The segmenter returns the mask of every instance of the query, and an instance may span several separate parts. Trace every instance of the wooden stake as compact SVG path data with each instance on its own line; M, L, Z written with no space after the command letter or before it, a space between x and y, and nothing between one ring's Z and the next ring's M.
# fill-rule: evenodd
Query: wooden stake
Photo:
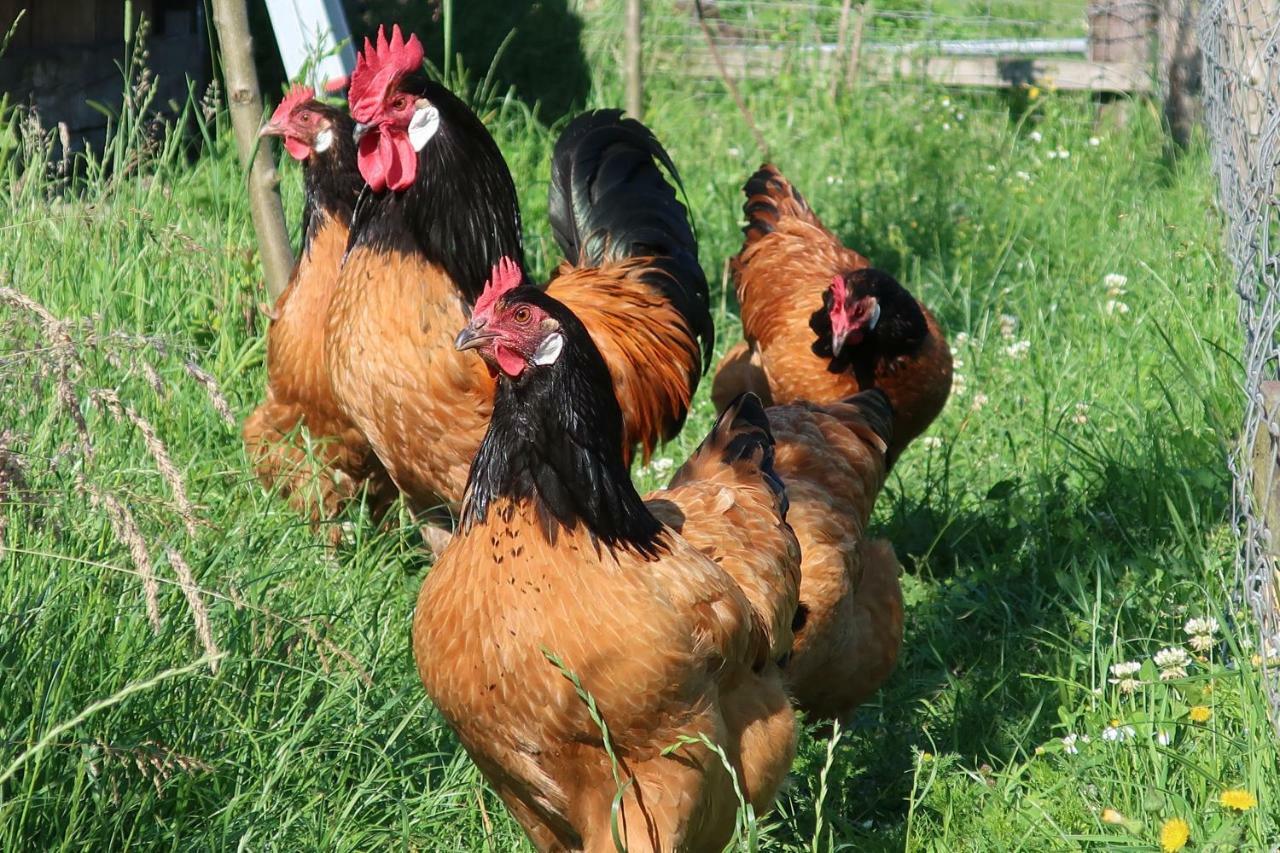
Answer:
M263 107L252 51L245 0L213 0L213 12L226 84L230 113L241 165L248 173L248 188L253 224L257 238L267 291L273 304L287 285L294 263L278 187L279 179L268 146L259 144L258 133L263 116Z
M625 16L625 100L627 112L636 119L641 119L643 112L642 47L642 0L627 0Z
M860 65L860 58L863 40L865 23L868 17L874 15L873 3L869 1L858 5L846 74L846 88L851 90L856 86Z
M845 54L848 32L849 17L852 0L843 0L841 10L836 50L828 66L828 72L830 76L829 84L830 88L829 94L833 99L837 94L840 78L840 69L841 59Z

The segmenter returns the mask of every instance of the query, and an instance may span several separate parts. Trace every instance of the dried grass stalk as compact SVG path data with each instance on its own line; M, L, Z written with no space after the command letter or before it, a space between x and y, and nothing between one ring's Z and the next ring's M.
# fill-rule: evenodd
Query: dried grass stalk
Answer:
M194 507L189 499L183 478L173 462L164 443L159 437L153 425L129 406L121 401L115 391L108 389L98 389L92 392L92 398L111 413L117 420L126 419L141 433L148 452L156 463L158 469L171 490L177 510L189 535L195 537L197 530L197 521Z
M219 662L219 651L213 638L207 609L190 568L181 554L175 548L168 547L166 554L178 577L182 591L192 612L193 621L198 636L210 660L210 670L216 674Z
M237 420L227 400L220 390L214 377L194 362L186 359L184 366L188 373L200 384L205 388L213 407L227 425L233 427L237 425Z
M80 476L78 480L80 487L89 495L93 505L105 509L118 541L125 545L143 583L148 618L155 632L159 633L162 623L158 602L158 584L146 542L130 510L109 492L104 491Z

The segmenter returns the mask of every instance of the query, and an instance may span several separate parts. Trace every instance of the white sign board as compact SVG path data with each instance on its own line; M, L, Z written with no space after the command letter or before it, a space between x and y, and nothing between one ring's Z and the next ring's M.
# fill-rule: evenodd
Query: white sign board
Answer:
M323 91L327 82L345 81L355 67L355 52L350 42L350 32L339 0L265 0L286 73L291 81L308 83L318 91ZM310 69L305 80L300 78L305 67Z

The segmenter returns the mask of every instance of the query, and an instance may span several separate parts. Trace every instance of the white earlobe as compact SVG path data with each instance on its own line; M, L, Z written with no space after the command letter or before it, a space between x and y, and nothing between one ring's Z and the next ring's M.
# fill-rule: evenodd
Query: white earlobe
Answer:
M322 153L329 149L333 142L334 135L332 128L325 128L316 134L313 146L313 151Z
M872 311L868 326L868 330L874 330L877 324L881 314L881 307L878 301Z
M533 363L542 366L550 365L557 361L562 351L565 339L561 333L557 332L546 337L539 345L533 356Z
M408 136L414 151L420 151L439 129L440 119L438 111L434 106L425 105L418 108L415 112L408 127Z

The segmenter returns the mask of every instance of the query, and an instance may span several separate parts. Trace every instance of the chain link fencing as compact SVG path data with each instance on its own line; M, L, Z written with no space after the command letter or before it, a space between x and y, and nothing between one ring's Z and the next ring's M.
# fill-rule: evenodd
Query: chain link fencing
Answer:
M1275 727L1280 728L1280 583L1276 569L1280 512L1280 477L1276 477L1280 439L1280 337L1280 65L1280 7L1272 0L1208 0L1200 13L1199 34L1204 61L1203 99L1221 205L1227 224L1226 242L1240 300L1246 406L1243 434L1230 463L1234 479L1234 519L1242 537L1236 582L1261 629L1260 654Z

